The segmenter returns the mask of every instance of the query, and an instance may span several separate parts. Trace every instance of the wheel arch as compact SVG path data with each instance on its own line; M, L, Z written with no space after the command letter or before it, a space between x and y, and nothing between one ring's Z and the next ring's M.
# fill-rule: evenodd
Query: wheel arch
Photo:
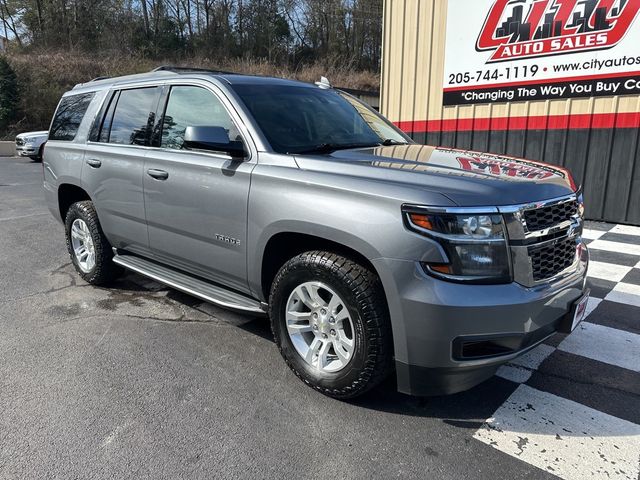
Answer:
M58 205L60 216L63 222L71 205L76 202L88 200L92 200L88 193L83 188L71 183L63 183L58 186Z
M274 234L266 241L259 264L260 268L260 278L261 292L265 299L268 299L270 289L274 278L278 271L286 261L303 252L313 250L322 250L342 255L356 261L376 274L380 276L375 267L368 257L356 248L340 242L311 234L292 231L282 231Z

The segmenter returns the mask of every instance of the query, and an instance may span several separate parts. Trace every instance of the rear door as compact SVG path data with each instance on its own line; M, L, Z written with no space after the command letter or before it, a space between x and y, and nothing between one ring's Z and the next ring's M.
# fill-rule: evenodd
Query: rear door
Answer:
M50 128L45 158L43 158L43 171L45 195L49 208L56 218L59 214L58 191L59 185L68 183L75 184L80 181L86 148L87 134L91 125L92 119L96 114L101 102L100 92L79 93L74 93L64 96L60 101L52 122ZM60 218L64 222L65 218Z
M155 86L114 90L110 93L92 131L85 157L85 164L82 171L83 183L94 202L104 232L113 246L142 254L149 254L148 236L144 209L143 178L144 157L148 152L150 136L154 123L160 88Z
M220 152L188 150L183 143L186 126L220 126L226 129L231 140L245 140L237 127L239 121L223 97L204 85L170 85L165 87L166 102L158 125L157 148L152 149L145 160L144 173L145 202L150 244L154 254L164 262L203 277L226 285L241 291L248 291L246 276L246 250L247 206L251 174L254 164L250 159L238 160Z

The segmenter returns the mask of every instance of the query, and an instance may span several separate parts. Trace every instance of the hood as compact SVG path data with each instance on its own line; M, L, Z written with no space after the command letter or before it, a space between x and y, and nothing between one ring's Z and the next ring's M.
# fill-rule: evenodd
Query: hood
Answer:
M16 135L16 137L48 137L48 131L35 131L31 132L27 132Z
M400 145L394 146L346 150L340 150L328 155L296 155L296 162L303 169L368 178L374 180L407 184L421 187L431 192L443 194L459 206L511 205L551 199L572 193L577 190L571 175L566 169L548 164L511 157L464 150L418 145Z

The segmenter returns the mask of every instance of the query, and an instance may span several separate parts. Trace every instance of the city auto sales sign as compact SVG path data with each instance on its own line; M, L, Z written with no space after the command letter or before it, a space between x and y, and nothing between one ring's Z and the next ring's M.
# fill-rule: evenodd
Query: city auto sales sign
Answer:
M444 105L453 105L615 95L640 94L640 0L448 0L444 90Z

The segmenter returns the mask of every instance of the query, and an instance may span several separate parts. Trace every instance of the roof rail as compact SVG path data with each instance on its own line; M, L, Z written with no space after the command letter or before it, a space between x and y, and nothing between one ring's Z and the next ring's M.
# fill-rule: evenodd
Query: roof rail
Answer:
M199 72L221 74L234 74L234 72L218 70L214 70L194 67L186 67L167 65L163 65L153 69L152 72L167 71L176 73L183 72Z
M89 81L89 82L93 82L108 79L112 77L106 76L100 76L95 78L94 78Z

